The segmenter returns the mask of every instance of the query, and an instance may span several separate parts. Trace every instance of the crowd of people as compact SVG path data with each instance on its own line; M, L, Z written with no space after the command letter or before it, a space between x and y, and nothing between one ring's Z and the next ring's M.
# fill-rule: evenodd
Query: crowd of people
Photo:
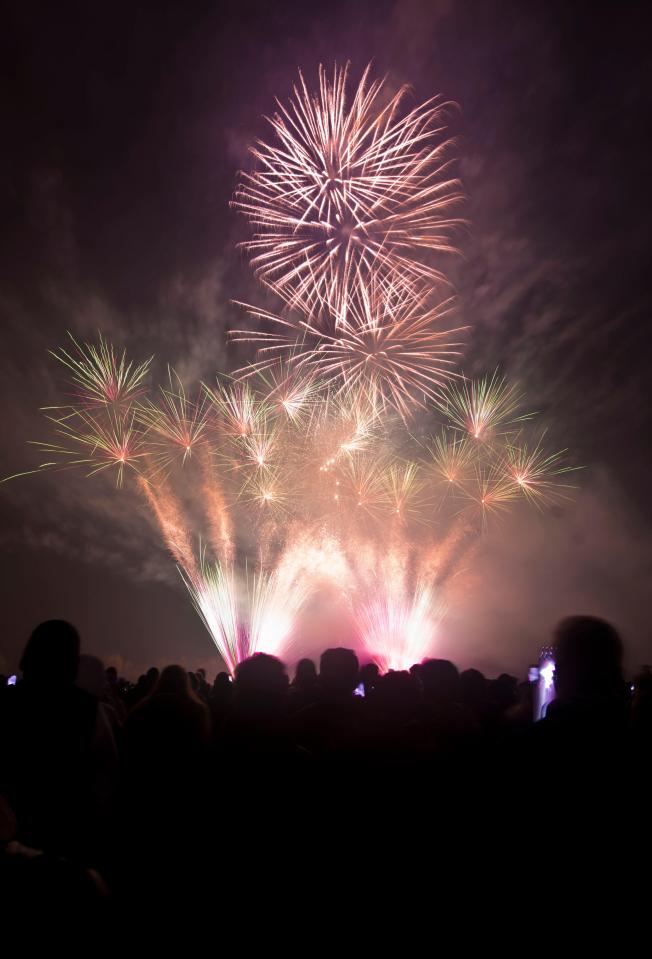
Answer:
M397 835L422 851L429 843L427 823L448 824L436 830L439 855L450 831L487 821L490 816L539 818L561 797L603 795L616 781L629 811L643 787L652 736L652 673L645 667L632 683L623 677L623 643L612 625L592 617L573 617L561 622L554 637L555 697L543 719L535 722L534 683L505 674L491 680L474 668L460 672L450 660L429 659L404 672L381 674L374 663L361 665L352 649L328 648L318 663L301 659L291 682L281 660L261 652L240 663L233 677L221 671L211 685L202 669L190 673L177 664L150 670L132 685L94 657L80 653L80 637L72 624L57 620L45 621L30 635L20 665L22 678L13 686L0 677L0 873L13 898L42 896L65 903L83 901L89 909L142 902L144 888L160 902L198 888L207 862L214 863L222 878L221 900L246 898L252 882L271 899L278 895L280 861L296 888L323 880L330 864L345 885L348 863L357 877L380 858L387 867L387 842Z

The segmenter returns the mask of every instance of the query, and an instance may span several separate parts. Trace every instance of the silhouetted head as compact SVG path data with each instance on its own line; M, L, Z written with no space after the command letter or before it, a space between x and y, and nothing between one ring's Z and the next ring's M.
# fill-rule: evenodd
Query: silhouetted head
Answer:
M478 670L472 668L464 671L460 674L459 685L459 693L460 701L470 706L476 706L482 704L485 700L487 692L487 683L483 674Z
M115 685L118 679L117 669L111 666L106 669L106 674L107 682L111 685Z
M284 701L288 687L288 679L284 664L276 657L262 653L256 653L251 657L239 663L236 669L234 687L237 705L246 709L273 709L279 707Z
M516 704L518 700L518 678L506 673L501 673L491 684L491 698L501 711L505 711Z
M392 671L379 678L375 687L374 702L388 712L402 712L412 710L418 704L417 680L406 671Z
M363 684L365 688L365 692L374 687L378 681L379 677L379 667L374 661L363 665L359 671L359 683Z
M79 656L79 663L76 681L76 685L97 699L100 699L105 689L107 680L104 666L101 660L95 656L85 655Z
M359 662L353 650L339 647L326 650L322 655L320 661L320 671L319 680L322 691L329 696L350 696L358 683Z
M314 663L311 659L305 658L299 661L296 668L294 684L298 687L311 687L317 682L317 676L316 667Z
M427 702L441 704L457 702L459 693L459 672L452 662L441 659L429 659L422 663L418 673L422 686L424 698Z
M213 692L219 692L231 691L232 683L230 674L226 671L222 671L217 674L213 687Z
M151 689L153 689L159 679L159 670L155 667L150 667L147 672L145 678L147 686Z
M599 618L587 616L572 616L561 621L555 631L555 671L554 678L557 697L561 700L595 700L618 694L622 691L623 677L622 669L623 647L619 634L611 624Z
M29 638L20 662L20 667L26 681L55 686L74 684L77 673L80 649L80 639L77 630L69 622L61 620L48 620L36 627Z
M154 696L164 695L166 696L191 697L191 689L187 673L185 669L178 665L170 665L165 667L161 673L153 693Z

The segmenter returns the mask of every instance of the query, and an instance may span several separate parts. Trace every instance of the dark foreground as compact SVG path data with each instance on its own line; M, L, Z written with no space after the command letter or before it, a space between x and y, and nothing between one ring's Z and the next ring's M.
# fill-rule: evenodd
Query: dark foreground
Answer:
M533 890L544 875L543 888L559 910L580 871L582 889L592 871L623 883L646 864L652 731L652 674L645 668L633 685L623 680L621 639L608 624L586 617L562 622L555 637L556 697L543 720L533 723L533 686L506 675L490 681L473 669L460 674L451 662L431 659L407 672L379 676L373 666L361 667L350 649L330 649L322 655L318 674L311 662L303 660L291 685L281 661L261 654L239 665L234 681L220 673L211 687L202 672L188 674L178 665L151 671L132 686L92 657L79 656L79 638L71 625L55 620L36 628L21 662L23 678L15 687L0 686L0 874L5 915L55 913L58 925L150 918L157 926L188 914L203 927L213 922L267 946L300 922L312 927L309 953L318 948L328 929L358 923L351 947L393 922L478 895L485 901L515 886L538 917L549 908Z

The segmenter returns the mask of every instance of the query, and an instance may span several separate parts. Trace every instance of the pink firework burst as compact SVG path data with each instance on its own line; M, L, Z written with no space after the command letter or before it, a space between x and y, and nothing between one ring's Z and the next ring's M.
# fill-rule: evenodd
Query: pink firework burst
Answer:
M460 183L451 173L454 142L446 133L445 114L451 106L436 97L403 112L407 86L388 98L384 79L369 82L369 67L365 70L350 102L347 98L348 66L334 68L332 81L320 66L318 93L311 95L302 74L287 106L277 100L278 110L269 120L275 135L274 143L258 142L250 149L257 163L253 172L243 174L232 205L246 217L252 228L252 238L244 244L258 277L293 307L311 315L324 301L334 305L338 314L345 308L350 289L373 275L380 278L400 276L405 287L412 290L423 281L441 283L444 279L440 271L419 254L455 252L451 237L461 222L452 215L462 199Z

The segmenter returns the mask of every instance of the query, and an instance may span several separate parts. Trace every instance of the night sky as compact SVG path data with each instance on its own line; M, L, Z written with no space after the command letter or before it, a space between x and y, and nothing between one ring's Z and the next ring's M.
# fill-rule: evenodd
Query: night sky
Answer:
M159 373L171 361L189 383L233 367L235 356L223 333L241 317L231 298L260 302L260 292L237 245L247 229L228 205L251 140L266 133L263 115L272 111L274 94L285 100L300 66L312 83L319 65L350 60L355 79L370 59L392 86L411 83L415 104L438 92L460 105L451 132L459 138L460 170L468 197L461 257L447 265L459 293L459 321L473 326L462 367L467 374L500 369L523 386L531 408L540 412L552 446L569 448L580 488L569 503L547 513L517 511L489 534L465 582L437 653L493 672L524 667L562 614L587 612L607 616L623 631L631 666L652 660L649 619L652 566L650 363L650 26L645 4L404 0L400 2L260 3L36 3L24 0L3 6L0 108L2 112L0 301L3 438L0 472L4 477L39 462L26 440L49 436L38 407L61 400L62 375L46 352L62 344L68 330L85 339L102 331L137 358L155 353ZM133 674L155 661L217 668L217 657L141 502L128 490L116 493L109 480L51 471L0 486L4 616L0 671L14 670L26 637L41 618L66 617L79 626L85 648Z

